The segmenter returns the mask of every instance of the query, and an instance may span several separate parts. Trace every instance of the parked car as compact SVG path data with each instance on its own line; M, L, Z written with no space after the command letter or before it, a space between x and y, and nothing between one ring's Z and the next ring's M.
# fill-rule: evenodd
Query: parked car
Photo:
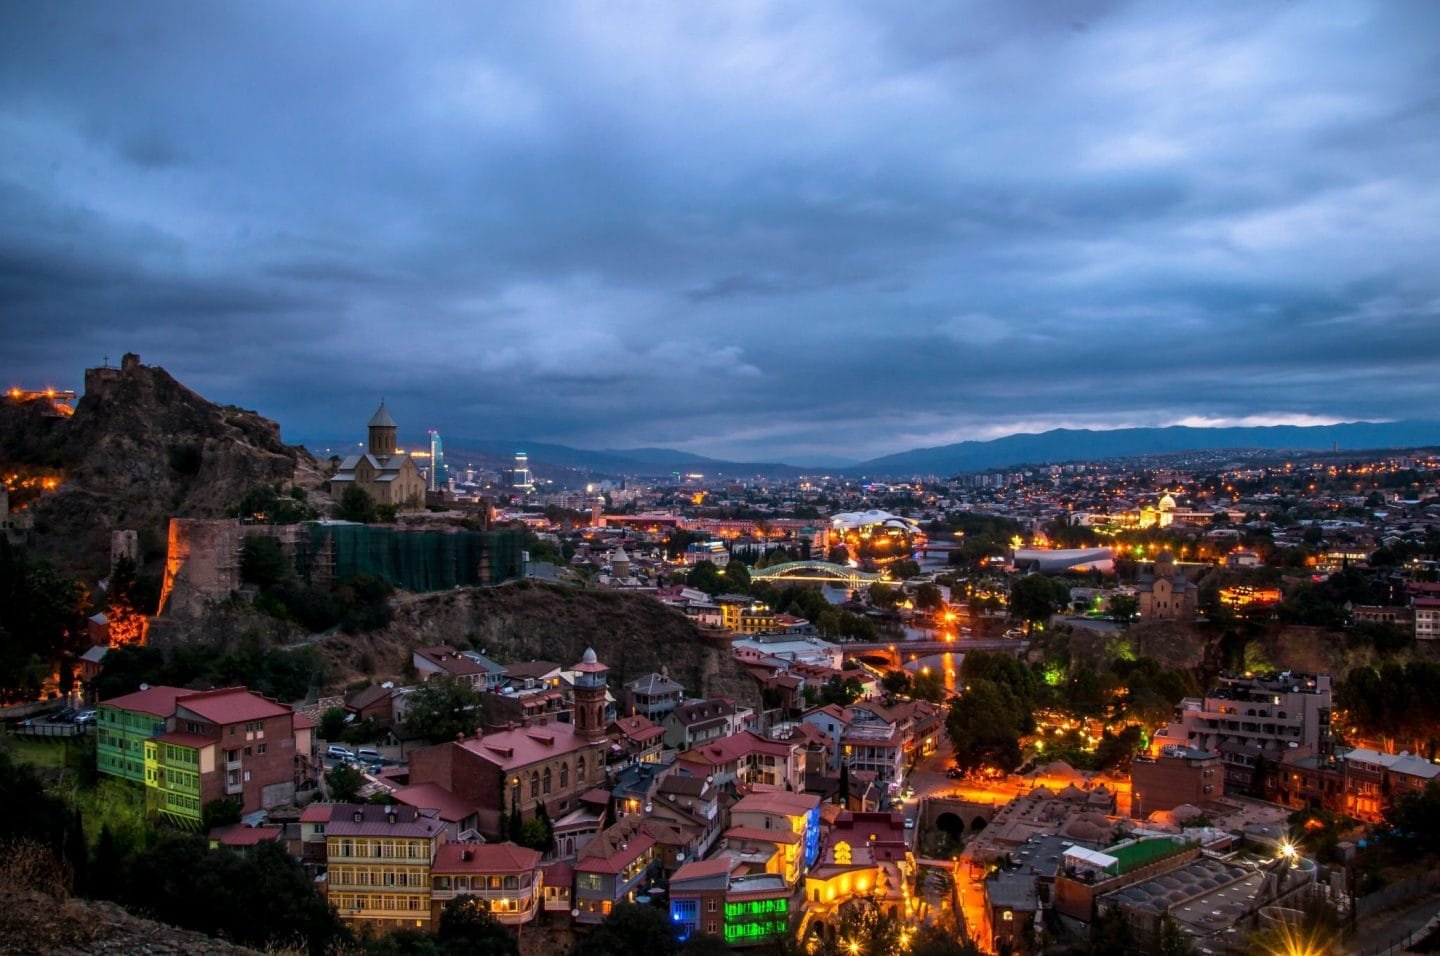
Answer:
M907 817L904 821L904 828L907 830L911 830L915 828L915 819L912 817Z
M946 773L947 778L952 779L959 779L964 776L963 772L957 768L953 767L948 769Z
M355 755L358 760L368 763L379 763L382 759L381 755L377 750L368 748L360 748L355 751Z
M343 746L335 745L328 745L326 753L326 757L336 759L349 761L355 759L355 754Z
M74 722L77 725L87 725L95 722L97 718L97 712L92 709L86 709L75 715Z

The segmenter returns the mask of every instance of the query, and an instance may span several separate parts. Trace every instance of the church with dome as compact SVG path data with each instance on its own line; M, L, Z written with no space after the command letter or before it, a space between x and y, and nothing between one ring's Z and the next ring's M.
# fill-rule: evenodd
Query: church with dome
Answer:
M345 456L330 479L332 493L337 501L348 487L357 487L364 491L378 504L387 504L403 509L418 509L424 507L425 481L410 454L398 450L397 439L398 426L386 408L383 400L368 425L368 445L365 453Z

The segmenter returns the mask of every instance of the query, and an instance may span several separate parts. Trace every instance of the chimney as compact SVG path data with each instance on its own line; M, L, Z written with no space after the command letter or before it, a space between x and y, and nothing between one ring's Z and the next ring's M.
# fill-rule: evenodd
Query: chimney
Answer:
M393 804L391 805L387 805L385 809L388 824L394 824L397 818L396 809Z

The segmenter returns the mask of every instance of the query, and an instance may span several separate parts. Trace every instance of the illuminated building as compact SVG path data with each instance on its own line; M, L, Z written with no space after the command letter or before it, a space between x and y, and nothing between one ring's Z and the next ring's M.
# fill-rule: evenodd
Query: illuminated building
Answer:
M734 871L741 865L732 858L723 855L715 859L685 864L673 874L669 883L671 921L682 941L699 932L723 938L728 945L742 946L776 942L788 934L793 913L791 890L779 876L771 874L736 875Z
M521 451L516 453L511 476L510 487L514 490L524 493L528 493L534 491L534 484L533 477L528 465L528 456L526 452Z
M840 907L854 899L871 899L884 914L903 920L914 916L908 886L913 876L914 861L908 846L902 817L896 813L842 811L828 832L825 847L805 878L803 919L833 929L838 920Z
M924 544L925 537L918 522L883 511L872 510L835 514L830 520L829 547L844 547L853 562L883 565L899 560L909 559L916 548Z
M431 916L438 927L444 907L451 899L464 896L474 897L478 906L504 925L515 926L531 921L538 911L543 887L540 852L507 842L494 844L464 843L445 843L439 846L430 870L432 889L430 899Z
M1219 600L1224 605L1238 608L1252 606L1265 606L1277 604L1281 601L1282 596L1279 588L1268 588L1240 585L1219 589Z
M1332 686L1330 675L1293 675L1288 672L1274 677L1220 677L1220 685L1202 698L1185 698L1177 707L1176 718L1152 739L1152 752L1161 752L1167 744L1219 752L1225 769L1224 778L1225 792L1250 793L1257 768L1273 770L1285 755L1297 751L1316 756L1327 756L1332 750L1331 726Z
M438 491L446 489L449 483L449 473L444 456L441 438L437 430L431 428L428 433L430 445L430 464L428 480L428 490L433 491Z

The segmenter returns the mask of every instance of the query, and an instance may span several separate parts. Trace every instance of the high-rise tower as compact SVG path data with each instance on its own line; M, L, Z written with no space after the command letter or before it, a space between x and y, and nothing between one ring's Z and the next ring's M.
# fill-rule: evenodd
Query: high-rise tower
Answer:
M449 478L448 468L445 461L441 438L437 430L431 428L428 433L430 441L430 466L428 487L430 491L440 491L448 488Z
M515 490L526 492L533 490L533 479L528 464L528 454L522 451L516 453L511 485Z
M576 734L588 742L597 743L606 739L606 729L605 714L608 667L598 662L595 652L588 647L579 663L575 665L576 676L574 684L574 723Z

